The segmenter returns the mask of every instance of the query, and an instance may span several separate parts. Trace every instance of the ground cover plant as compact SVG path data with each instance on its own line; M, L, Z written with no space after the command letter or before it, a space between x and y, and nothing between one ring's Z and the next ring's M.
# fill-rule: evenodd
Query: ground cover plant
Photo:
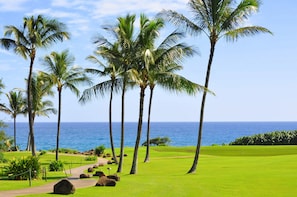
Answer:
M192 155L196 147L173 147L163 146L161 147L152 147L151 152L151 160L147 163L139 162L139 173L133 176L129 175L129 170L132 160L133 148L128 148L124 149L127 156L124 161L123 171L120 175L121 181L117 183L116 187L92 187L79 189L71 196L87 196L91 197L95 195L114 196L142 196L146 197L157 196L224 196L295 196L297 189L297 170L296 166L297 154L297 146L218 146L202 147L202 154L199 169L196 174L186 174L187 167L192 161ZM140 147L139 158L145 157L145 147ZM116 165L110 165L111 173L116 173ZM29 196L60 196L51 194L28 195ZM108 174L107 168L106 173Z

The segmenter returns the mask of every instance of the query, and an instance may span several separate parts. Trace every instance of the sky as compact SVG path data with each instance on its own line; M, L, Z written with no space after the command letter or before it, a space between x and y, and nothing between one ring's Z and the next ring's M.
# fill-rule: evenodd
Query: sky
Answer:
M227 42L223 39L218 42L215 53L210 80L209 87L216 95L208 95L205 108L205 121L297 121L297 39L295 35L297 31L296 21L297 17L297 1L289 0L277 1L263 0L259 12L253 15L245 24L262 26L268 28L274 35L259 34L252 37L242 38L235 42ZM59 52L68 49L75 58L75 64L85 68L94 67L94 65L86 60L87 56L92 54L96 47L91 40L98 34L104 35L102 25L114 25L118 17L128 14L136 14L138 19L140 12L150 17L164 9L172 9L191 18L192 16L187 5L187 0L100 0L15 0L11 1L0 0L0 37L3 37L4 26L8 25L21 26L23 17L41 14L48 17L56 19L66 24L71 35L71 39L54 45L50 48L38 50L33 71L44 70L39 60L53 51ZM200 93L195 96L172 93L157 87L154 94L151 121L190 121L198 122L202 94ZM63 90L62 99L62 122L108 122L108 96L96 98L84 105L78 104L78 98L68 90ZM6 87L2 92L8 92L14 88L26 88L24 79L28 76L29 61L18 56L12 52L0 48L0 76ZM199 55L186 59L183 63L184 69L178 73L199 84L203 85L209 53L209 42L203 34L197 37L188 35L186 39L181 41L189 44L199 51ZM139 94L139 88L127 91L126 98L125 120L131 122L137 122L138 118ZM113 121L121 121L121 106L120 93L114 97L113 110ZM57 122L57 115L50 115L50 117L36 117L36 122ZM161 37L167 35L177 27L168 23L160 33ZM12 122L11 116L0 113L0 118L6 122ZM149 92L146 92L144 122L147 118L147 109ZM16 118L20 122L26 122L28 118L21 115ZM57 108L58 99L57 94L51 99ZM0 103L7 103L7 98L3 94L0 98ZM87 87L79 87L82 92Z

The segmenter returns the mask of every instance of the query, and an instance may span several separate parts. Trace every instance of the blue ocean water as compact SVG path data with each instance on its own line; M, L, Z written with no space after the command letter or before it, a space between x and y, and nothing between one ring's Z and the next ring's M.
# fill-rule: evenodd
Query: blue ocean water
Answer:
M207 145L228 143L239 137L261 133L274 131L293 130L297 130L297 122L205 122L204 125L202 141L202 145ZM86 122L88 123L61 123L60 142L60 148L69 148L84 151L92 149L99 145L103 145L106 147L110 147L108 122L92 123ZM171 140L170 146L196 146L198 129L198 123L192 122L153 122L151 125L151 138L158 137L169 137ZM57 123L35 123L35 141L37 150L44 150L55 149L56 143ZM137 123L127 122L129 123L125 123L125 146L130 147L134 147L137 130ZM28 123L17 123L17 144L21 150L24 150L26 146L28 137ZM113 128L114 142L116 147L120 147L120 128L121 124L118 122L113 124ZM13 123L7 123L8 127L4 129L8 136L13 136ZM143 128L141 143L145 142L146 136L146 123L144 123Z

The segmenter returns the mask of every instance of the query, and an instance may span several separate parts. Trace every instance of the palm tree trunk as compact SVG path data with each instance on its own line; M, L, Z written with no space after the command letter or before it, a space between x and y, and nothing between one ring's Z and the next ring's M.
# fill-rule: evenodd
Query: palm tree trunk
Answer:
M31 151L31 140L30 131L28 134L28 138L27 141L28 139L27 144L26 151ZM33 126L35 122L35 115L33 115Z
M145 94L145 88L143 87L141 87L140 94L139 112L139 114L138 127L136 141L135 145L134 152L133 160L131 169L130 174L136 174L137 172L137 166L138 156L138 152L140 141L142 129L143 111L144 98Z
M56 146L56 161L58 161L59 147L59 142L60 128L61 112L61 94L62 92L59 88L58 92L59 96L58 94L59 99L58 97L59 101L58 108L58 118L57 127L57 131Z
M110 143L112 151L113 159L116 164L118 164L118 163L115 152L114 147L113 137L112 126L112 107L113 91L113 87L114 87L112 83L110 96L109 109L109 125L110 139Z
M16 151L17 150L16 141L16 117L14 117L14 150Z
M32 108L32 104L31 85L32 79L33 65L35 57L35 51L33 50L31 55L30 66L28 79L27 86L27 100L28 108L29 126L29 130L30 140L31 146L32 156L36 156L35 148L34 133L33 119Z
M204 84L205 89L203 93L202 101L201 103L200 118L199 127L198 138L195 155L193 163L191 169L187 172L189 173L193 173L196 171L198 164L200 152L202 135L203 125L204 115L204 111L206 99L207 91L210 77L212 61L213 59L215 48L216 41L212 42L211 41L211 45L209 58L207 70L205 81L205 86Z
M122 102L121 106L122 104L121 115L121 139L120 152L120 156L119 163L117 171L118 173L122 172L123 161L124 153L124 108L125 110L124 106L125 96L126 83L124 78L122 93Z
M152 105L153 91L154 87L151 87L150 90L150 94L149 105L148 114L147 129L147 138L146 142L147 140L146 154L144 162L149 162L150 154L150 123L151 109Z
M31 140L30 131L28 134L27 144L26 151L31 151Z

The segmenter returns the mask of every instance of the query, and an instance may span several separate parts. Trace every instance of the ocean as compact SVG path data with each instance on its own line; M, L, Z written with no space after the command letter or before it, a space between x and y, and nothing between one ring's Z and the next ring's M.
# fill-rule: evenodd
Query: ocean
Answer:
M239 137L261 133L274 131L297 130L297 122L205 122L204 125L202 140L202 145L204 146L216 144L227 144ZM93 149L97 146L103 145L107 148L110 147L109 131L108 122L102 122L98 123L90 122L79 123L75 122L67 122L61 123L60 142L60 148L69 148L81 151L85 151ZM198 129L198 122L153 122L151 125L151 138L160 137L169 137L171 141L169 145L172 146L196 146ZM39 123L35 123L35 141L37 150L48 150L55 149L56 143L57 123ZM125 147L134 147L137 130L137 122L127 122L125 125ZM21 150L24 150L26 146L28 137L28 123L17 123L17 144ZM117 122L113 124L113 134L115 147L120 147L120 129L121 123ZM13 137L13 122L5 123L9 126L4 129L7 135ZM143 128L141 142L142 144L146 139L146 123L144 123Z

